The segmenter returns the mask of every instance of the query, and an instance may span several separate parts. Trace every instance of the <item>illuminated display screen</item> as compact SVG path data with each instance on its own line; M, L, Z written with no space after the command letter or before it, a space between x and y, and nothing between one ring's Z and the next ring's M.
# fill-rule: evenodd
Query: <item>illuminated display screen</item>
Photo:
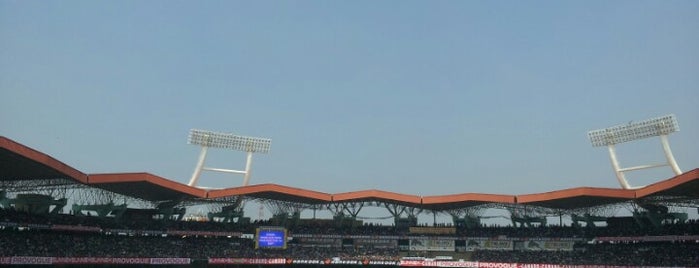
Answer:
M256 248L275 248L282 249L286 248L286 241L287 239L286 234L286 230L283 228L266 228L262 227L257 229L256 236Z

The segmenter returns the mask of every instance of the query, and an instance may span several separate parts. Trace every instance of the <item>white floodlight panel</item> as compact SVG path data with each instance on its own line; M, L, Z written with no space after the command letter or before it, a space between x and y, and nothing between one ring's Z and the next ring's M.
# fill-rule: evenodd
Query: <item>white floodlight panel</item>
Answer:
M188 143L198 145L215 148L219 148L236 150L248 152L263 153L269 152L271 145L271 139L241 136L227 133L223 133L200 130L192 129L189 136Z
M594 147L611 145L656 136L669 134L673 132L679 131L678 123L674 115L670 114L665 116L650 119L638 122L632 122L626 125L619 125L603 129L595 130L588 132L588 136L591 142Z

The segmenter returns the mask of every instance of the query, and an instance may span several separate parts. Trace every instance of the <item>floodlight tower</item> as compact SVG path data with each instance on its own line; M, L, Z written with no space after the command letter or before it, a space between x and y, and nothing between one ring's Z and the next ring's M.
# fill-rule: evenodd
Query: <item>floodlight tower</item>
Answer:
M624 172L642 169L653 168L665 166L669 166L676 175L681 174L681 170L675 160L671 150L667 136L673 132L679 131L679 125L673 113L665 116L654 118L639 122L631 122L625 125L619 125L603 129L594 130L588 132L588 136L594 148L607 145L611 162L619 182L624 189L632 189L636 187L630 186L625 177ZM615 144L652 137L659 135L665 155L666 163L644 165L625 168L621 168L616 157Z
M188 144L201 145L202 149L196 167L188 185L191 186L196 186L198 180L202 170L228 173L243 174L244 178L243 186L248 185L251 173L252 153L268 153L271 145L271 139L241 136L227 133L222 133L193 129L189 132ZM217 148L228 149L247 152L245 171L207 167L203 166L206 158L208 148Z

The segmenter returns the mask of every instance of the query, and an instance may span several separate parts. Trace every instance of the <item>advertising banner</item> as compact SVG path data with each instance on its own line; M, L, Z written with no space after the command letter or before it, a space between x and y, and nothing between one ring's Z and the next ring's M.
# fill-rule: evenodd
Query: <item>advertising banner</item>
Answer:
M373 238L362 238L360 239L354 239L354 242L356 246L363 247L384 248L396 248L397 246L397 240L393 239Z
M474 268L479 267L478 262L464 261L438 261L416 260L403 260L397 265L401 266L416 267L462 267L466 268L469 267Z
M413 251L455 251L455 244L454 240L447 240L425 239L410 239L410 250Z
M52 264L54 258L50 257L42 257L20 256L18 257L3 257L0 263L0 264L19 265L48 265Z
M316 265L321 264L325 264L325 261L323 260L303 259L295 259L287 258L286 260L286 264L289 265L293 264L300 265L307 265L312 264Z
M231 237L239 237L243 234L239 232L225 232L203 231L198 231L178 230L167 230L165 234L175 236L179 235L196 236L207 236L226 237L230 236Z
M547 241L535 240L525 241L524 246L526 250L537 251L543 250L552 251L573 251L574 241Z
M312 247L318 246L323 247L341 247L342 239L336 238L311 237L299 237L301 238L296 238L299 242L301 246Z
M669 241L694 241L699 240L699 236L695 235L683 235L679 236L675 235L668 235L666 236L643 236L621 237L596 237L594 240L598 242L625 242L644 241L648 242Z
M484 248L484 245L487 240L479 240L469 239L465 241L466 245L466 251L471 251L480 250Z
M412 234L433 234L438 235L451 234L455 234L456 232L456 228L454 227L409 227L409 233Z
M0 258L0 264L5 265L102 265L115 264L119 265L124 264L155 265L189 265L192 261L188 258L120 258L98 257L28 257L4 257Z
M243 264L266 265L275 265L286 264L286 259L282 258L265 259L259 258L261 259L255 258L209 258L208 263L211 264Z
M52 231L53 230L70 231L91 232L102 232L101 228L92 226L69 225L63 225L55 224L51 226Z
M209 258L207 264L239 264L272 265L307 264L326 265L366 265L418 267L448 267L471 268L628 268L628 266L598 265L563 265L530 263L528 264L516 263L483 262L471 261L444 261L427 259L423 260L404 260L398 261L342 260L338 258L319 260L301 260L278 258L267 259L259 258ZM121 265L125 264L146 265L189 265L192 259L186 258L118 258L96 257L49 257L21 256L19 257L0 257L0 265L87 265L94 264L98 265L113 264ZM640 267L654 268L651 266L637 266Z
M513 250L513 246L514 242L510 240L482 240L470 239L466 241L466 251L485 250Z
M491 250L513 250L513 241L509 240L486 240L488 241L484 241L483 246L484 249Z

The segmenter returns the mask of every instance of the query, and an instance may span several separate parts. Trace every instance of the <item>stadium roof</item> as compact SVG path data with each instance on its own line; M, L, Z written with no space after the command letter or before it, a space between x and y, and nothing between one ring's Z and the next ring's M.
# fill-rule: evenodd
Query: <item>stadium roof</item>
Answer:
M670 196L685 200L699 200L699 168L639 189L631 190L607 188L580 187L549 192L518 195L503 195L480 193L469 193L433 196L418 196L379 190L368 190L331 194L316 191L273 184L265 184L219 189L204 189L190 186L148 173L132 173L86 174L47 155L4 137L0 136L0 183L27 180L43 180L59 178L72 180L76 183L111 191L123 195L154 202L177 200L213 200L229 198L238 196L307 204L323 204L347 202L381 202L440 211L473 207L488 204L496 204L507 205L518 204L557 209L579 209L625 202L640 198L650 198L662 196Z
M371 189L373 190L366 190L351 192L333 194L333 201L336 202L374 202L374 201L390 203L408 206L419 206L421 203L421 197L414 195L409 195L379 190Z
M461 194L448 195L434 196L424 196L422 199L422 204L424 208L434 210L446 210L477 206L487 204L515 204L516 198L514 195L478 194L480 193L465 193Z
M62 178L75 180L76 182L83 183L87 183L87 175L43 153L23 145L4 137L0 136L0 181L7 181L34 180L41 180Z
M674 196L683 197L691 199L699 199L699 169L695 169L667 180L660 181L637 190L636 195L637 198L641 198L653 196Z
M209 191L207 198L214 199L241 195L261 199L266 199L275 200L298 203L313 204L320 204L332 202L332 197L330 194L313 191L274 184L260 184L258 185L254 185L231 188L215 190Z
M521 195L517 196L517 203L556 209L576 209L582 207L593 207L628 201L635 198L635 190L619 189L602 188L582 187L574 188L543 193L529 194Z
M155 175L147 173L115 173L111 174L92 174L88 175L88 185L124 195L150 201L159 201L180 200L197 199L206 197L206 190L171 181Z

